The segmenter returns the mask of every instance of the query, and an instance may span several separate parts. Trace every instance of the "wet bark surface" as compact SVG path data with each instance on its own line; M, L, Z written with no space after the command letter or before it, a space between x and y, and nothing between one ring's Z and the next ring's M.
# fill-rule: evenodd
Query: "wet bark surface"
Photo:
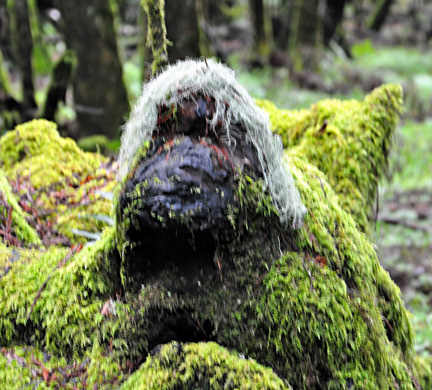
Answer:
M212 104L200 98L196 101L183 102L175 120L166 121L159 131L155 131L150 149L145 158L139 163L126 183L120 199L121 218L132 221L126 233L130 242L140 243L127 260L127 272L136 280L147 283L151 280L158 280L166 269L176 268L179 275L190 281L180 288L185 291L195 277L200 274L211 278L215 276L214 254L218 245L230 240L233 227L228 214L238 206L236 196L237 176L240 171L257 178L262 176L261 167L253 148L246 141L246 132L235 125L231 131L232 145L228 146L221 142L222 133L210 129L205 119L206 113Z

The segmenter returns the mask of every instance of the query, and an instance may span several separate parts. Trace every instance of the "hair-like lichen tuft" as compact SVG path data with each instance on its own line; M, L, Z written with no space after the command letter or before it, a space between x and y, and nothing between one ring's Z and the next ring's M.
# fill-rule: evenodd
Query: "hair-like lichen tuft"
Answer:
M132 167L135 155L144 142L150 140L153 132L157 128L158 109L162 106L178 105L185 99L189 99L198 94L214 98L215 104L215 113L211 119L207 119L210 127L215 130L219 123L230 147L230 125L240 124L246 129L248 142L255 147L261 165L263 169L265 181L280 216L281 221L296 226L301 226L306 209L302 203L287 165L283 163L283 148L281 140L278 136L273 135L269 127L268 115L258 108L246 90L237 81L233 70L212 60L185 60L169 67L158 76L145 85L142 95L133 110L130 119L125 125L119 159L120 168L119 177L123 179Z

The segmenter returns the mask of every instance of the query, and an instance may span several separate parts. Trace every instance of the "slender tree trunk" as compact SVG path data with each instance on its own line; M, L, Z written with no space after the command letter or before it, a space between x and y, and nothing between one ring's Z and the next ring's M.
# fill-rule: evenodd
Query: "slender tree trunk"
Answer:
M205 19L212 25L220 25L226 22L226 18L221 10L221 6L224 2L223 0L219 1L211 0L202 0L203 4L203 8Z
M293 7L291 23L292 28L290 34L289 50L294 63L294 69L299 70L305 68L312 69L316 67L320 50L322 46L324 33L323 20L325 9L325 0L293 0Z
M2 52L4 57L8 59L12 58L10 43L10 16L8 13L7 4L7 0L0 0L0 49Z
M267 14L263 0L249 0L249 4L252 22L253 29L254 43L254 52L256 56L262 57L267 56L270 52L270 31L269 20L266 19Z
M345 6L346 0L327 0L326 5L326 9L324 19L324 44L328 45L330 41L333 37L336 31L342 20Z
M64 36L68 47L76 53L78 63L73 83L75 107L79 126L79 135L103 134L111 138L119 137L120 126L124 123L125 116L129 110L128 96L122 77L122 66L118 51L112 11L108 0L56 0L55 2L62 15Z
M278 49L286 51L288 48L290 29L290 23L292 11L292 0L281 0L281 4L277 5L276 11L272 17L272 26L273 36L275 44Z
M167 39L167 31L165 21L165 0L141 0L147 17L147 40L146 45L152 61L152 75L154 75L168 64L168 58L167 49L169 42Z
M62 56L55 66L52 72L50 86L48 92L42 117L52 121L54 121L59 102L65 102L67 88L71 78L76 61L74 53L70 51L66 51Z
M184 60L187 56L192 58L200 56L199 39L199 31L195 0L165 0L165 17L168 39L173 43L168 48L168 55L170 62L174 62L178 60Z
M201 56L210 57L216 55L214 48L212 48L211 41L207 36L205 31L206 19L204 8L204 0L195 0L196 6L196 10L198 26L199 38L199 49Z
M16 0L8 3L8 11L11 18L11 36L14 49L14 55L16 63L20 71L22 79L22 91L23 121L34 117L34 111L37 107L35 102L34 95L33 71L32 60L33 43L30 25L27 0Z
M390 10L391 5L394 3L394 0L381 0L378 4L373 14L373 15L368 24L369 29L373 30L378 32L381 29Z

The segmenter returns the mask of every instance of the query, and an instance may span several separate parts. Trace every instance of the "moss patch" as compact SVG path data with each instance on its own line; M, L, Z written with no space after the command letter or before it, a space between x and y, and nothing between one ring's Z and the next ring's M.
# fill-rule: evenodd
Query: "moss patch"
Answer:
M312 106L310 110L289 111L277 109L271 102L257 100L257 104L269 113L272 130L281 136L285 147L290 149L290 155L299 156L317 167L326 174L331 185L338 195L341 206L353 215L361 230L370 235L370 223L374 218L374 210L379 181L386 172L388 164L387 160L394 130L402 109L402 88L398 85L389 84L375 89L362 101L323 100Z
M33 218L29 219L30 224L37 229L45 245L52 243L75 243L88 241L85 237L75 235L72 228L96 234L106 225L99 219L88 217L94 215L111 215L111 201L102 197L100 193L110 193L115 185L115 165L108 159L100 155L82 151L73 140L60 137L54 124L45 120L35 120L18 126L0 138L0 166L14 185L13 190L23 206ZM41 225L52 226L47 233Z
M36 245L40 244L40 240L36 232L28 223L26 219L26 215L22 210L15 195L13 193L6 176L3 170L0 167L0 228L3 232L0 236L0 242L7 242L12 245L15 243L14 238L24 245L34 244Z
M133 289L128 289L127 274L120 272L123 256L146 251L138 242L127 242L127 221L116 220L119 225L104 230L100 240L91 246L66 248L52 246L37 250L12 248L0 243L0 265L7 270L0 276L0 345L7 348L0 357L0 379L17 388L30 382L31 369L7 355L15 345L31 345L39 362L46 352L54 357L46 365L70 367L73 361L86 366L86 382L104 387L181 389L196 386L212 388L274 388L317 389L417 389L413 359L413 330L397 288L380 265L372 245L348 211L343 193L332 190L330 173L317 169L318 151L308 154L306 145L331 152L341 138L331 136L321 147L319 127L311 127L286 154L290 157L290 169L303 202L308 209L303 228L296 230L284 229L268 193L262 190L264 182L239 175L237 179L237 207L227 212L233 229L230 244L218 243L212 268L190 280L183 264L176 264L163 270L159 276ZM385 105L398 94L388 95L385 88L369 96L369 110L354 119L354 124L371 122L370 131L388 131L382 137L389 137L394 122L382 119L388 115L393 118L395 106ZM199 329L209 343L188 343L179 337L180 350L175 344L169 344L151 357L150 352L171 329L189 323ZM339 110L360 109L367 103L344 103L332 101L326 107L339 119ZM376 155L382 171L388 142L383 140L375 144L370 159ZM27 157L10 153L16 165L3 163L10 176ZM424 383L428 383L427 371L416 361L416 366ZM28 350L20 347L15 352L31 363ZM357 176L335 164L353 183ZM341 159L359 150L345 151L343 139ZM374 171L361 157L357 164L366 164L365 172ZM19 376L15 382L7 377L9 371ZM364 200L373 193L365 186ZM43 386L52 386L43 378ZM144 155L147 145L138 152ZM118 197L124 184L119 184Z
M155 356L149 357L137 372L123 385L122 389L143 389L166 390L175 388L192 389L237 389L241 390L252 389L267 389L275 390L292 388L279 378L271 369L264 367L251 359L247 359L214 343L199 343L197 344L171 344L163 346Z

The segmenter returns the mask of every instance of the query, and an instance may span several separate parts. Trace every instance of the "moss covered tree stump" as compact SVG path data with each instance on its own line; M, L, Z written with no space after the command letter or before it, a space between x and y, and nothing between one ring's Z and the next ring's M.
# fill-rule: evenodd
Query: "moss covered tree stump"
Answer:
M270 123L226 67L211 61L188 61L169 68L146 86L123 135L117 180L113 175L116 165L99 155L81 152L72 141L60 138L52 123L38 120L21 126L0 139L0 236L0 383L11 389L37 385L41 388L202 389L419 389L418 376L426 386L430 369L413 354L413 329L398 289L380 265L367 232L377 183L386 168L390 140L403 102L399 85L382 86L360 102L327 101L300 112L278 110L268 102L258 102L270 113ZM115 226L88 225L90 215L112 215ZM99 239L83 246L84 237L72 234L71 227L100 235ZM113 212L107 194L114 188ZM269 127L282 136L286 151Z

